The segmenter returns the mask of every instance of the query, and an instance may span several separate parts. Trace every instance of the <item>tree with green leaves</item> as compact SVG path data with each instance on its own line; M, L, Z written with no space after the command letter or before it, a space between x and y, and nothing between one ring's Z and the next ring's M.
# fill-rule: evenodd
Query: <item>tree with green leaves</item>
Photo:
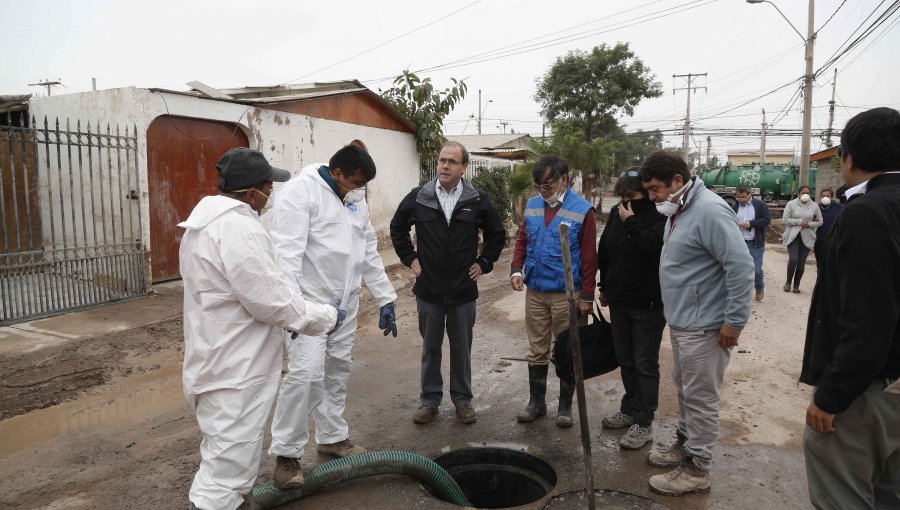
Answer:
M446 140L443 134L443 120L465 96L467 87L464 81L450 78L454 85L443 90L436 90L429 77L423 79L405 69L402 74L393 80L392 87L380 92L382 98L417 126L416 144L419 155L425 162L436 158L442 145Z
M612 146L605 147L593 144L598 140L611 140L618 126L618 118L623 115L632 116L636 106L642 99L662 96L662 87L650 70L630 49L628 43L619 43L611 47L604 44L593 48L590 52L572 51L559 58L539 81L535 98L542 108L542 114L550 125L555 139L557 130L561 130L568 139L575 132L597 158L580 166L569 165L583 171L583 192L589 193L593 186L594 176L598 176L602 170L609 174L612 161ZM572 143L565 140L564 145Z

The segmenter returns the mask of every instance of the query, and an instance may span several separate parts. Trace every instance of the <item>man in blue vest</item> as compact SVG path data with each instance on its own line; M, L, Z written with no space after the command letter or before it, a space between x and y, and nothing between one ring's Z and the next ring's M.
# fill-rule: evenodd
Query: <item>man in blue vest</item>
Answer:
M595 214L591 204L569 188L569 170L565 161L556 155L546 155L537 160L533 170L534 186L539 193L527 202L524 219L518 233L511 268L511 287L520 292L526 287L526 328L529 340L528 362L530 398L526 406L517 416L518 421L526 423L546 414L545 400L551 343L554 337L568 328L568 309L559 225L563 223L568 225L569 245L571 253L574 284L580 295L578 306L580 314L579 322L584 324L593 304L597 267ZM560 379L560 399L556 423L563 428L572 427L571 409L574 387Z

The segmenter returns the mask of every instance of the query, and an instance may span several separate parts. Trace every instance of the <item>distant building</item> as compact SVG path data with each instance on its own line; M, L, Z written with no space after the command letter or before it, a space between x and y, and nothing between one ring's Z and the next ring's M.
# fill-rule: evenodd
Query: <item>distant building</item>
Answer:
M760 162L760 150L734 150L727 152L727 158L731 166L737 166L748 163L756 163ZM794 151L789 149L776 149L768 150L767 148L765 156L766 162L772 164L779 164L794 163Z
M844 183L840 174L840 163L834 164L837 157L837 146L811 154L810 158L811 165L815 165L817 170L816 175L816 189L820 190L826 187L830 187L835 190Z

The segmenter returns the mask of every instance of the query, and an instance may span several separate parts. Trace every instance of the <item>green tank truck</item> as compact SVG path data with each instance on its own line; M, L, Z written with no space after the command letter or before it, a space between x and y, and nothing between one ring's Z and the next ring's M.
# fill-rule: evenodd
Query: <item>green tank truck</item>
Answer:
M799 185L799 166L790 164L779 164L767 163L764 168L758 163L750 163L733 166L727 164L721 167L714 167L697 173L707 187L721 196L730 203L736 201L735 188L738 184L745 183L751 186L753 195L758 196L771 206L781 207L796 196L796 192ZM809 183L815 197L816 183L815 185L816 168L812 165L809 170Z

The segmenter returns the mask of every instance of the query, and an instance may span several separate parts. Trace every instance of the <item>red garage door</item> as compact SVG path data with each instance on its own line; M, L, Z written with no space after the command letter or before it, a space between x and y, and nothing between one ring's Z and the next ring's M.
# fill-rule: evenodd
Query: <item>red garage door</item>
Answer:
M248 147L248 138L236 124L199 119L170 116L157 117L150 125L147 134L149 200L152 280L158 282L180 278L178 254L183 230L175 225L186 219L193 208L204 196L216 194L218 178L215 165L222 154L233 147Z

